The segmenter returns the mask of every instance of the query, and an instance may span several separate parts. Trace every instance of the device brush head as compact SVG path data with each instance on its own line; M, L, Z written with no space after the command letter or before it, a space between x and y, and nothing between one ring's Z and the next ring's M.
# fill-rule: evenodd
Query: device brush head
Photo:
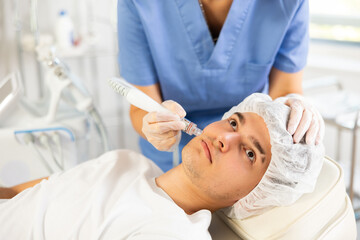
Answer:
M124 82L119 79L115 78L110 78L112 79L108 79L108 83L111 88L116 92L125 97L126 97L128 93L132 87L133 86L128 86L128 84L124 84Z

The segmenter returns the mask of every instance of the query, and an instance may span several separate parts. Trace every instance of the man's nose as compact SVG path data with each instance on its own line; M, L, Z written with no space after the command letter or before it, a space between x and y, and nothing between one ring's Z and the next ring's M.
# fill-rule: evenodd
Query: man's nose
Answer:
M235 147L238 145L238 142L240 138L240 135L236 132L226 132L218 135L217 134L216 141L216 145L219 149L222 152L226 152Z

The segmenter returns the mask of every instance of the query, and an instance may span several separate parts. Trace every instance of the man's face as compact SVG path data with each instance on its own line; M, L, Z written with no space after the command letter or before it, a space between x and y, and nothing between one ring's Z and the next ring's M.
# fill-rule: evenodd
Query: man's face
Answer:
M264 120L256 113L235 113L230 118L210 124L206 127L201 135L191 140L184 148L182 153L183 165L185 173L197 188L216 201L220 200L228 206L247 195L259 182L263 176L270 162L271 156L271 152L270 137Z

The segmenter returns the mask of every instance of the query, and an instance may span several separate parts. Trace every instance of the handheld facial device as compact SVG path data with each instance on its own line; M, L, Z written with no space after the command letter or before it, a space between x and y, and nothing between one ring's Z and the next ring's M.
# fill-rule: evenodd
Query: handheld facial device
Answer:
M156 111L157 112L165 112L169 113L170 111L151 98L147 95L130 84L123 79L114 77L108 80L110 87L114 89L118 93L126 98L128 102L137 107L145 111L150 112ZM184 118L180 119L185 123L186 127L181 130L188 134L197 136L201 134L202 132L197 126L196 124Z

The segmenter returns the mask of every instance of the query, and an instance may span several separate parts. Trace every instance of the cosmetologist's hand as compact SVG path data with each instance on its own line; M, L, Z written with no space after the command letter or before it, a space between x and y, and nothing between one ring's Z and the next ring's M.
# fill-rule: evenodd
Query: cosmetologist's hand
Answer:
M311 104L305 101L304 97L300 95L296 94L290 94L285 97L285 104L291 108L291 111L287 129L289 133L293 136L294 143L299 143L306 133L305 139L306 144L319 144L323 140L325 127L324 122L320 114L316 108Z
M185 117L186 113L184 109L176 102L171 100L167 100L162 103L162 105L173 113L155 112L151 112L144 116L142 130L148 141L157 149L161 151L173 151L179 142L181 137L181 129L185 129L185 124L179 119Z

